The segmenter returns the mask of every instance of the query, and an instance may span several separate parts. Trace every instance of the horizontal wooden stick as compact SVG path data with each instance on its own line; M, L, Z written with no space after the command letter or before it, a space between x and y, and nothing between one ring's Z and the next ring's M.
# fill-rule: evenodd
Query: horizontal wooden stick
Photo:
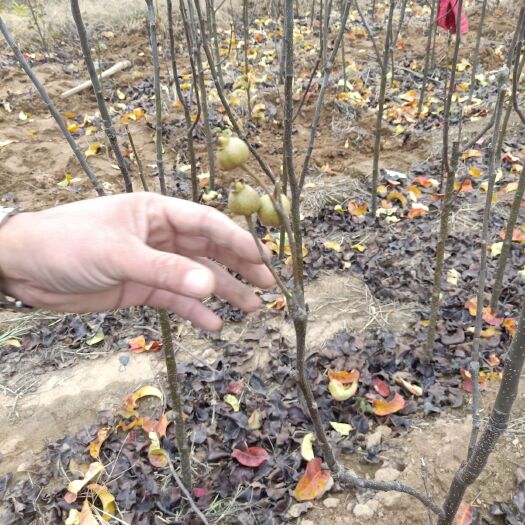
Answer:
M131 62L127 60L116 63L110 68L106 70L101 74L101 78L106 78L113 75L118 72L131 66ZM88 80L75 87L68 90L61 94L61 98L66 98L70 96L78 93L92 86L91 80Z

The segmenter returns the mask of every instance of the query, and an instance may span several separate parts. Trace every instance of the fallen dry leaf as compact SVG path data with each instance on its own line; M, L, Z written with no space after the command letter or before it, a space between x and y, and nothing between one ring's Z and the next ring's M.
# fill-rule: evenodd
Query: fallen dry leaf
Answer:
M313 444L315 437L313 433L307 433L303 438L301 445L301 456L307 461L311 461L314 457Z
M330 380L328 387L330 393L333 398L337 401L345 401L354 396L357 391L358 387L358 381L351 383L346 385L336 380Z
M390 401L386 401L381 399L374 400L373 405L373 410L372 410L375 415L382 416L393 414L403 409L405 405L405 400L400 394L396 392L393 397Z
M103 521L110 521L116 515L116 511L115 498L106 487L98 484L90 484L87 488L93 492L97 496L98 500L102 503L102 509L99 509L99 511L102 515Z
M163 395L161 391L156 387L152 386L146 386L139 389L133 393L127 396L123 410L123 417L138 416L138 400L144 397L151 396L158 397L163 403Z
M244 466L254 468L258 467L270 458L270 456L267 451L262 448L258 447L248 447L244 443L244 449L234 449L231 455L231 457L235 459Z
M321 458L314 458L308 462L305 474L300 479L295 489L295 498L299 501L306 501L313 500L322 496L333 486L333 478L328 470L321 470Z

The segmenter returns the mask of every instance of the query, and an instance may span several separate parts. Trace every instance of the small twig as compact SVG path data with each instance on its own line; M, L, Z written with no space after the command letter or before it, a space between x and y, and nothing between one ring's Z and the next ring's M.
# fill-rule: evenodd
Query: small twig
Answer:
M178 475L176 471L169 455L167 455L168 462L171 474L180 489L188 501L190 505L195 513L197 515L204 525L209 525L209 523L204 515L197 506L194 501L191 495Z
M384 66L383 61L382 55L377 44L377 42L363 12L362 11L357 0L355 0L355 5L364 27L372 43L376 56L377 61L382 71Z
M305 102L314 78L318 70L320 63L320 59L318 58L313 69L308 82L306 89L305 89L299 105L296 110L294 116L293 114L292 122L294 122L299 114Z
M148 192L149 188L144 174L142 162L138 153L135 146L133 138L127 124L125 127L130 145L132 149L135 160L136 161L140 179L143 186L144 191Z
M431 492L430 487L428 481L428 470L427 465L424 458L420 458L420 464L422 481L424 486L425 492L428 498L431 499ZM434 522L432 512L430 508L427 508L428 512L428 519L429 525L434 525Z
M281 279L278 273L273 266L269 257L256 233L255 228L253 217L251 215L245 217L249 230L253 237L259 251L262 260L265 265L271 272L275 280L277 285L281 290L285 296L287 302L287 306L291 304L292 297L288 289Z
M362 488L366 488L379 491L394 491L404 493L412 496L417 499L429 509L440 517L444 517L444 511L429 498L413 488L405 485L399 482L383 482L359 478L351 471L345 467L337 465L334 471L334 475L338 481Z

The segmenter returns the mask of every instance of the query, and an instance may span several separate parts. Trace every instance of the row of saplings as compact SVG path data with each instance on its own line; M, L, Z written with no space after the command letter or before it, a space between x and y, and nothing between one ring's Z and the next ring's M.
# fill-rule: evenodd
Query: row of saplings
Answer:
M243 182L236 182L229 195L228 206L229 210L235 215L250 216L257 213L260 222L264 225L270 227L277 227L281 225L280 216L273 203L270 195L266 194L261 197L255 189ZM236 137L222 136L218 138L218 142L221 149L218 154L218 158L221 168L228 170L232 170L236 168L243 167L250 154L248 147L244 141ZM290 214L290 203L287 197L281 193L281 203L282 209L286 216Z

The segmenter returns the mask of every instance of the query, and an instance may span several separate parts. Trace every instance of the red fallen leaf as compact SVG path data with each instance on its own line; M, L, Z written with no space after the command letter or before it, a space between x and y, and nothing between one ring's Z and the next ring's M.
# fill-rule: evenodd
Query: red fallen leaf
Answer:
M464 306L467 310L468 309L471 316L475 316L477 311L477 301L475 297L474 297L467 300Z
M205 496L207 493L207 489L202 487L195 487L193 490L194 495L197 499L198 498Z
M444 194L432 194L431 196L431 200L434 201L439 201L444 200Z
M432 182L426 177L421 176L414 179L413 178L412 184L416 185L420 185L426 188L432 187Z
M321 470L321 458L314 458L308 462L305 473L299 481L295 489L295 498L299 501L309 501L320 497L332 487L333 483L333 478L328 470Z
M516 321L512 318L506 318L502 323L502 325L512 338L514 336L516 332Z
M261 33L256 33L255 38L255 40L259 43L261 43L264 39L264 35Z
M242 465L248 467L255 468L259 466L270 458L270 456L267 451L262 448L258 447L247 447L246 442L244 445L244 450L238 449L234 449L231 455L236 460Z
M493 313L491 308L490 307L486 307L484 308L483 309L483 313L482 317L484 321L488 324L492 326L496 326L496 327L501 325L503 321L503 319L498 317L495 313Z
M386 401L382 399L378 399L373 402L373 411L372 411L375 415L382 416L389 415L397 412L403 409L405 405L405 400L400 394L396 392L392 400Z
M360 376L360 372L354 368L351 372L343 371L335 371L329 370L328 373L330 380L335 380L342 384L348 384L353 383L359 380Z
M461 502L461 503L455 517L455 525L471 525L473 517L473 510L471 504L465 502Z
M227 392L231 394L238 395L239 395L243 392L244 388L244 384L242 380L238 380L240 381L232 381L228 384L227 388Z
M376 392L384 398L386 398L391 394L390 389L388 385L382 380L375 378L377 379L373 379L372 384Z

